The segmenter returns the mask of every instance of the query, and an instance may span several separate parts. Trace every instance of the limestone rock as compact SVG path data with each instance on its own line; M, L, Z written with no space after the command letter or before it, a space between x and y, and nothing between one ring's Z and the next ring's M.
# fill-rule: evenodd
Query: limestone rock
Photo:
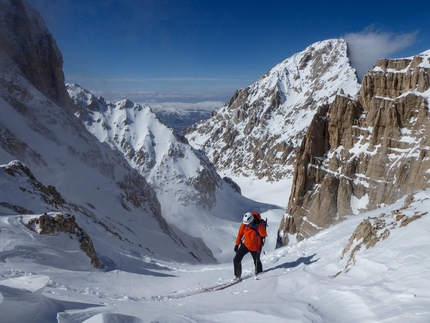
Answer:
M95 251L92 240L84 230L78 225L74 216L70 214L59 213L52 217L45 213L39 217L32 219L27 223L27 227L36 232L43 234L53 234L58 232L67 233L72 236L76 236L79 240L82 249L88 256L91 260L91 264L95 267L99 267L100 263Z
M342 220L344 216L378 208L379 206L392 203L406 195L430 186L430 151L430 125L428 106L430 82L430 51L412 58L395 60L380 60L373 69L364 76L362 87L358 98L339 94L331 104L320 109L309 127L297 156L293 181L292 193L283 219L280 226L279 245L287 244L287 234L296 234L298 240L309 237L322 230Z
M428 214L428 212L418 212L409 207L413 200L413 195L409 195L406 199L403 207L387 214L382 213L377 217L370 217L362 221L357 227L349 239L348 243L342 252L341 259L345 259L345 256L349 255L344 271L347 272L356 262L356 254L365 247L366 250L373 247L378 243L390 237L392 231L397 228L401 228L418 219ZM413 210L413 215L406 215L406 213L412 213ZM340 271L336 276L342 273Z

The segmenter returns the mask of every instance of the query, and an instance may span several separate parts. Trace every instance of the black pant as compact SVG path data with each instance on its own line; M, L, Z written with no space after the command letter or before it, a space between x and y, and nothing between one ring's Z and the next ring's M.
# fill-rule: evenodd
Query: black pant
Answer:
M260 252L251 251L247 249L247 247L243 244L242 244L236 253L236 255L233 260L234 268L234 275L237 277L241 277L242 271L242 267L241 262L244 256L249 252L250 252L253 258L255 267L255 274L257 274L263 271L262 264L260 260Z

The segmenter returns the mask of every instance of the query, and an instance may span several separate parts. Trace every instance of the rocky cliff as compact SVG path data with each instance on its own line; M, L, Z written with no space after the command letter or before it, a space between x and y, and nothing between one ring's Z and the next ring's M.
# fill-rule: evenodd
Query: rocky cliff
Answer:
M294 55L276 66L251 85L237 91L225 106L214 111L210 119L200 122L187 130L186 137L193 146L203 150L219 171L239 176L243 175L273 181L278 181L292 174L297 149L310 122L318 107L325 103L331 103L339 91L352 95L357 95L360 86L347 56L347 43L340 39L331 39L313 44L301 52Z
M430 187L430 152L429 102L430 90L430 50L411 58L390 60L386 59L381 60L364 76L360 93L358 97L338 93L332 103L322 106L314 117L307 131L297 155L295 166L292 191L287 208L280 226L279 245L288 243L288 235L293 235L299 240L306 238L342 220L344 216L390 204L407 194Z
M2 0L0 3L0 20L1 28L0 35L1 59L9 61L7 71L12 73L12 66L17 67L22 75L38 90L50 99L67 110L70 109L70 100L65 89L64 76L62 69L63 63L62 55L58 48L55 40L46 28L45 24L39 13L29 6L24 1ZM11 83L8 88L11 97L17 94Z

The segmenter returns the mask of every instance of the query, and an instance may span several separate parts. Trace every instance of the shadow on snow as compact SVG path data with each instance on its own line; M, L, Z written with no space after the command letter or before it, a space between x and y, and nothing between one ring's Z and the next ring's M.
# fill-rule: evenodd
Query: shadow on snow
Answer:
M297 267L302 264L307 265L309 265L318 261L319 259L320 258L313 260L313 258L317 255L315 254L312 255L307 257L301 257L297 259L298 260L291 262L287 262L271 268L264 271L267 272L269 272L278 269L284 269L293 268Z

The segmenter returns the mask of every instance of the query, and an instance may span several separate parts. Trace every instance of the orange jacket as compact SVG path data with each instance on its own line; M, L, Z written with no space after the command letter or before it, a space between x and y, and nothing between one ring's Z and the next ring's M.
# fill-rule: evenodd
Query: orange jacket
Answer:
M268 235L267 234L266 230L262 224L255 225L257 224L246 225L242 223L239 229L238 234L236 240L236 245L239 245L244 237L244 244L248 250L253 251L260 252L262 248L262 238ZM254 225L256 228L254 229L250 226ZM257 233L258 230L258 235Z

